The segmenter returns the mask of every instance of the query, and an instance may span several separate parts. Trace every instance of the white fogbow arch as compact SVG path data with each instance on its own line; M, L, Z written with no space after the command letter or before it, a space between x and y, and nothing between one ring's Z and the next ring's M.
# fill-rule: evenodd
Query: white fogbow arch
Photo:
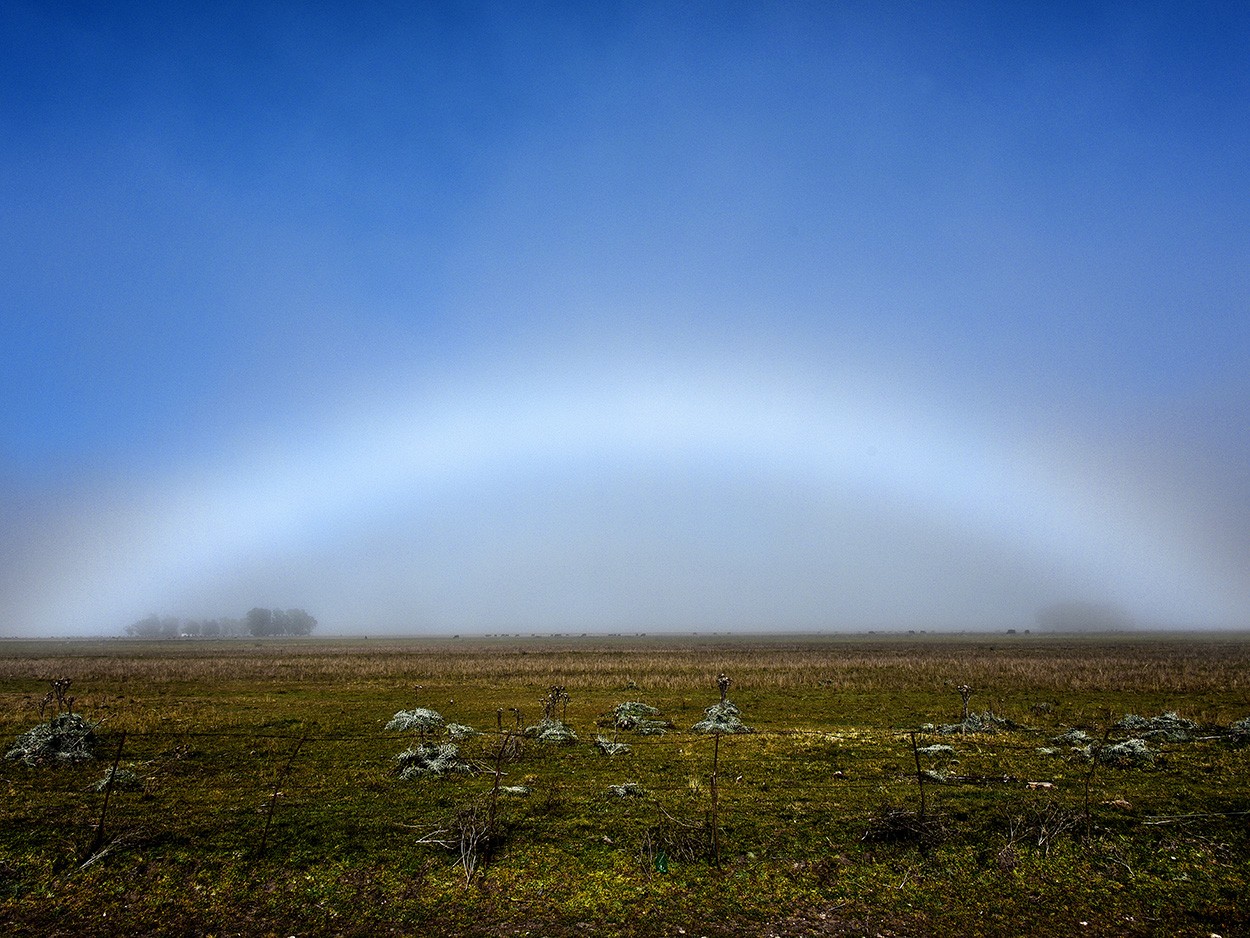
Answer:
M400 395L332 422L319 432L174 480L89 534L37 583L24 615L51 623L115 622L138 604L147 610L192 582L209 580L255 557L277 554L387 512L392 504L417 505L521 476L559 478L629 461L659 472L678 462L714 481L732 471L759 478L798 480L835 498L875 500L1039 559L1060 558L1066 566L1085 570L1128 603L1215 619L1231 615L1227 590L1196 563L1171 531L1129 501L1107 504L1112 487L1006 457L985 434L959 427L948 419L849 388L824 388L722 375L648 375L592 381L548 375L480 384L443 396Z

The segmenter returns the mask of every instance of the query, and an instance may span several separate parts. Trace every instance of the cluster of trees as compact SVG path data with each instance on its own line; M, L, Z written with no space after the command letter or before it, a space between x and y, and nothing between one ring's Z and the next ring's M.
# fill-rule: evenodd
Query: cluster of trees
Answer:
M302 609L282 610L278 609L254 608L242 619L223 618L202 620L165 616L151 615L126 627L126 634L131 637L149 639L214 638L257 636L309 635L317 624L317 620Z
M245 619L248 634L255 636L309 635L317 623L316 619L300 608L287 610L261 608L257 607L249 611Z

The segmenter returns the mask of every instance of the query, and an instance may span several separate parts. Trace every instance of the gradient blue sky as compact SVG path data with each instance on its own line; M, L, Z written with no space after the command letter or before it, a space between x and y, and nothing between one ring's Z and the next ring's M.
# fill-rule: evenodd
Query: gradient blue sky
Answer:
M331 631L582 631L603 629L988 628L1030 626L1039 606L1070 599L1115 603L1147 625L1250 626L1250 12L1246 3L336 4L82 4L8 1L0 19L0 635L110 633L149 613L236 617L254 605L308 608Z

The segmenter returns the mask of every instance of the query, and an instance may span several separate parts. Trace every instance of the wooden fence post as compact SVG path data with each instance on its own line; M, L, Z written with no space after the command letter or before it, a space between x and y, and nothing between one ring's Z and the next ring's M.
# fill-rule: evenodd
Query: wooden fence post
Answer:
M262 857L266 848L277 798L280 792L281 783L288 773L295 758L298 754L307 737L306 730L297 743L276 780L274 790L268 808L265 825L260 843L256 852L256 858Z

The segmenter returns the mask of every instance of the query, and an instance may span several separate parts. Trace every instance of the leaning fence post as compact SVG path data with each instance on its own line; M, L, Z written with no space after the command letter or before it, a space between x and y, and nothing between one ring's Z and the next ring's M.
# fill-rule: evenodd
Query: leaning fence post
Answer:
M280 792L281 783L290 771L291 766L307 737L306 730L297 743L275 781L275 785L268 808L265 825L260 843L256 852L256 857L261 858L266 848L277 798Z
M916 775L919 789L920 799L920 806L919 819L922 829L925 822L926 814L926 800L924 784L924 773L922 769L918 752L917 739L917 733L913 731L909 733L916 767Z
M94 839L87 853L88 858L94 855L103 842L105 823L109 803L126 738L126 732L122 731L116 754L110 771L106 783L102 808Z

